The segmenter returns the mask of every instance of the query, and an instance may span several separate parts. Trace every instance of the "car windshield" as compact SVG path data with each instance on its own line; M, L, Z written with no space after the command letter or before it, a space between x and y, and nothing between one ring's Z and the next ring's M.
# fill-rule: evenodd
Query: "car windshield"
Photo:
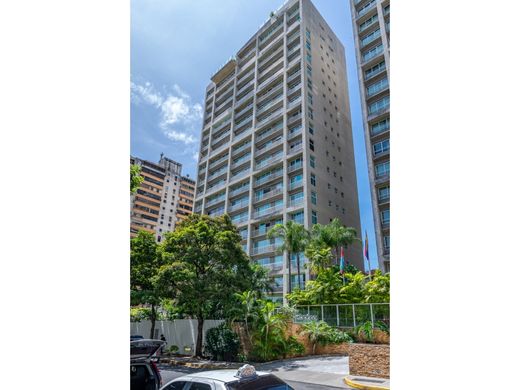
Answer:
M274 375L266 375L253 380L247 381L238 381L226 384L227 388L231 390L294 390L293 388L285 383Z
M159 340L139 340L130 342L130 353L132 358L145 356L146 357L152 356L152 355L165 343Z

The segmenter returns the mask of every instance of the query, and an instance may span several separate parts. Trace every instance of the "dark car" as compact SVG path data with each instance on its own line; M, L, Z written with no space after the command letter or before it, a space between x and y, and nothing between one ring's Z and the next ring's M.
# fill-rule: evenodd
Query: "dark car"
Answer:
M156 364L158 360L157 353L165 343L163 340L140 339L135 341L130 341L130 374L131 390L158 390L162 384L162 379L158 368Z
M140 335L131 335L130 337L130 341L132 341L144 339L144 337Z
M218 370L201 372L187 375L177 378L167 383L161 390L295 390L275 375L265 372L257 372L253 366L249 365L244 365L238 371L234 370Z

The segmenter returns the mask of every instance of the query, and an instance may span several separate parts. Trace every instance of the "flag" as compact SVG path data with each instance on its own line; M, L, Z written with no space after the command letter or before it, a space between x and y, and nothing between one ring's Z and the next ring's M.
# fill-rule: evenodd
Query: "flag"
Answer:
M342 246L341 248L340 265L340 274L343 274L345 271L344 251L343 247Z
M368 262L369 260L369 256L368 239L367 233L365 230L365 238L364 255Z

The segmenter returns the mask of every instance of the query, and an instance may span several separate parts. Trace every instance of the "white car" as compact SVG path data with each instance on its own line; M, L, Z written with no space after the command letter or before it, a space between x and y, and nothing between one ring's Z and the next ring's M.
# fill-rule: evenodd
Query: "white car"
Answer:
M257 372L253 366L249 365L244 365L238 371L234 370L217 370L201 372L187 375L174 379L162 387L161 390L295 390L279 378L274 375L267 372Z

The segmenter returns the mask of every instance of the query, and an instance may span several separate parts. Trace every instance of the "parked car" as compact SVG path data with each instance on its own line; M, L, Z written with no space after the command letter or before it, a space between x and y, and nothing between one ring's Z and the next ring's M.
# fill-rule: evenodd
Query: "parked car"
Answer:
M295 390L275 375L265 372L257 372L253 366L249 365L244 365L238 371L234 370L217 370L201 372L187 375L177 378L169 382L160 389L162 390Z
M156 364L158 361L158 352L165 343L164 341L147 339L141 339L130 342L130 374L131 390L158 390L162 384L162 379L158 368Z
M141 340L139 339L144 339L144 337L140 335L131 335L130 337L130 341Z

